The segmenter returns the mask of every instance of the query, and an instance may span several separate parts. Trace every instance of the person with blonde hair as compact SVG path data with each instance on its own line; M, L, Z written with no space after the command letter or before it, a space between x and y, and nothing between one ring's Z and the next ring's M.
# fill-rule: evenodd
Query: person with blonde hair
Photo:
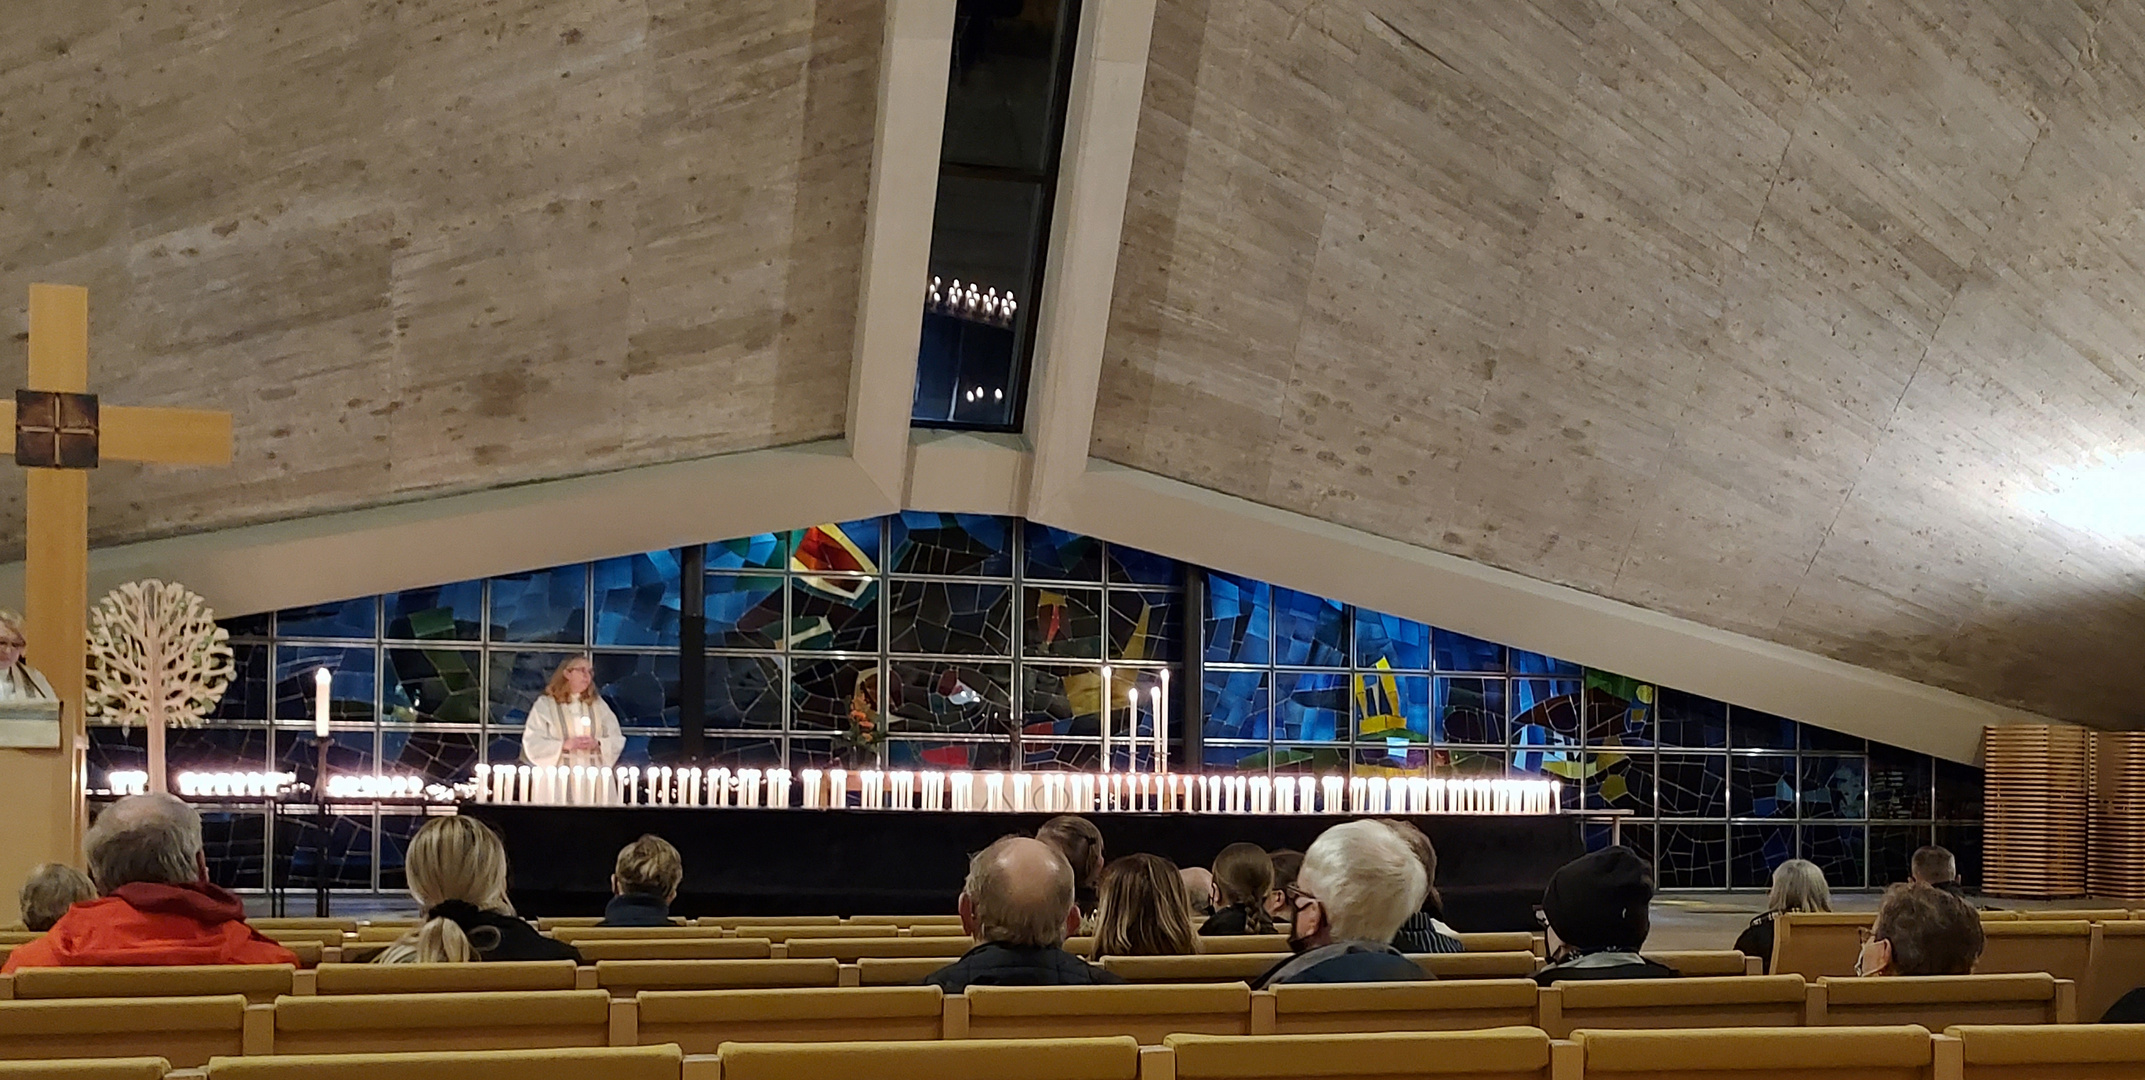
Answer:
M1107 864L1100 882L1093 960L1109 956L1188 956L1198 951L1189 904L1177 866L1165 858L1149 854L1133 854Z
M523 756L531 766L581 765L614 768L626 742L616 716L595 688L592 661L586 656L573 656L559 665L543 692L530 707L523 735Z
M503 844L487 825L468 816L430 818L418 831L405 854L405 872L410 893L422 909L425 921L381 953L376 963L461 963L466 961L581 960L573 946L541 936L532 925L517 917L507 895L508 864Z
M1266 851L1255 844L1240 842L1227 846L1216 856L1212 869L1212 885L1219 907L1199 930L1200 936L1263 935L1276 933L1275 924L1267 912L1266 901L1274 886L1274 865Z
M615 897L607 904L602 927L658 927L672 924L668 906L675 900L683 879L682 857L673 844L650 833L642 836L618 852L611 881Z
M1754 918L1735 943L1735 950L1759 959L1768 975L1773 951L1776 921L1783 915L1794 912L1824 913L1832 910L1829 888L1821 868L1807 860L1791 858L1774 869L1765 911Z
M13 700L56 699L56 693L45 677L27 662L23 655L27 645L23 616L11 610L0 609L0 701Z
M19 895L19 906L24 927L29 931L47 932L74 904L96 899L98 894L86 875L69 865L47 862L34 867L26 879Z

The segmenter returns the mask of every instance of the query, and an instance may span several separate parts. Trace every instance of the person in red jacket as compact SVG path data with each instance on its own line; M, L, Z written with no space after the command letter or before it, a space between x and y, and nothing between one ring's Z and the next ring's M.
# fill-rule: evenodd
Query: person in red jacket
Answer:
M72 906L44 936L14 949L0 972L9 973L27 967L297 964L295 954L248 927L242 903L231 893L207 881L200 817L192 807L167 793L125 797L103 811L84 840L89 875L102 897Z

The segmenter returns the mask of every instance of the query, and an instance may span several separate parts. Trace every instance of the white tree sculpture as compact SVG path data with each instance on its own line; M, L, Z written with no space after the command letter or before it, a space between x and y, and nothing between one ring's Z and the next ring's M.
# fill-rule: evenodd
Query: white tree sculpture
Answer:
M195 727L220 700L236 672L226 630L217 626L206 600L179 584L154 580L121 584L89 610L87 714L115 718L123 728L140 721L148 731L148 768L151 790L166 791L165 730L169 726Z

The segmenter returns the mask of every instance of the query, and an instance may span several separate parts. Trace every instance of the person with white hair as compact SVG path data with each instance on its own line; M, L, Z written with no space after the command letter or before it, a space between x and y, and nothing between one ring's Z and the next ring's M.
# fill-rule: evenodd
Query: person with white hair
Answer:
M1429 975L1389 944L1402 925L1420 908L1429 885L1422 866L1409 846L1384 824L1367 818L1326 829L1304 854L1302 867L1287 896L1294 916L1290 937L1297 954L1262 975L1253 988L1289 983L1350 983L1425 980Z
M965 932L979 943L958 960L923 979L949 993L960 993L971 985L1074 985L1122 983L1123 979L1068 953L1062 944L1081 923L1082 914L1076 902L1074 869L1056 847L1037 839L1009 835L973 857L958 907Z
M102 811L84 839L89 879L102 898L72 905L44 936L13 950L0 972L34 967L298 964L295 954L247 926L243 905L233 894L207 881L201 821L193 807L168 794L154 793L123 798Z
M1795 912L1823 913L1832 911L1829 888L1821 868L1809 860L1789 859L1774 869L1765 912L1754 918L1735 943L1736 950L1759 960L1768 974L1773 950L1776 922L1782 915Z
M11 610L0 609L0 700L56 700L56 693L44 676L26 661L23 654L27 646L24 618Z

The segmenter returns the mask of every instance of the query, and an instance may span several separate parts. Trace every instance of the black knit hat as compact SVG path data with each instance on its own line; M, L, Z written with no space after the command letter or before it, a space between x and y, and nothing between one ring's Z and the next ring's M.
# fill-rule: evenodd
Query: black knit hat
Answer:
M1583 951L1618 948L1635 950L1642 946L1650 930L1648 905L1655 892L1654 878L1645 863L1628 848L1618 846L1591 853L1560 868L1552 877L1543 897L1542 907L1552 929L1565 944Z

